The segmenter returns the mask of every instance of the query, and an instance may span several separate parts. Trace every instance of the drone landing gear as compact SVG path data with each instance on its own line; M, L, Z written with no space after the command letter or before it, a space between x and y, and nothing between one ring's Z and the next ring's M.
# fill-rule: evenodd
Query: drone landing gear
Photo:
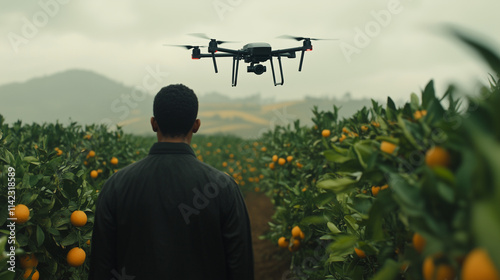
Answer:
M277 83L276 82L275 72L274 70L273 59L271 55L270 59L271 69L272 69L273 81L275 86L279 85L283 85L284 83L284 79L282 67L281 60L281 56L278 55L277 57L279 64L281 80L281 82Z
M233 58L232 78L232 87L235 87L237 84L237 80L238 72L239 62L240 58L235 56Z

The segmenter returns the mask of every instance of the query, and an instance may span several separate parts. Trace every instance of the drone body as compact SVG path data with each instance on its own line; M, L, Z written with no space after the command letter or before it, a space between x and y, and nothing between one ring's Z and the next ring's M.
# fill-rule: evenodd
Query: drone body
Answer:
M273 50L270 44L266 43L248 43L238 50L218 47L227 41L219 41L215 39L211 39L207 36L203 34L193 34L193 35L210 40L207 53L201 53L200 46L183 45L181 46L192 50L192 59L212 58L215 72L218 73L216 57L233 57L232 76L232 87L236 86L237 82L239 63L240 60L250 64L247 68L247 72L260 75L267 71L266 66L260 64L269 60L273 77L274 85L283 85L284 81L281 60L282 57L291 58L296 58L296 52L300 51L301 55L299 67L299 71L301 71L305 51L311 51L312 47L311 40L319 40L321 39L287 36L281 36L284 38L294 39L298 41L303 41L303 46L285 49ZM281 80L276 82L273 60L274 56L278 59Z

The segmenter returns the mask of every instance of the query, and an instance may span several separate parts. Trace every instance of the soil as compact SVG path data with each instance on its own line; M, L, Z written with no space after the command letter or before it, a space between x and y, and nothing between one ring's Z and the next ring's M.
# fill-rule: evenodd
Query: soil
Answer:
M262 193L249 192L245 194L245 199L250 219L252 231L252 237L254 253L255 271L255 280L279 280L283 279L283 276L286 276L290 266L291 254L288 250L280 248L269 240L265 239L262 240L258 237L269 231L269 227L268 223L275 211L272 203L269 197Z

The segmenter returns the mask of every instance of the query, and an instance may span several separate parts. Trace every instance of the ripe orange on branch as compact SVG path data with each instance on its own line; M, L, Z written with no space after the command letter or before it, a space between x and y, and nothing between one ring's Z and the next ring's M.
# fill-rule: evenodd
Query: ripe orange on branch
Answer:
M322 136L325 137L325 138L330 136L331 135L331 131L327 129L324 129L322 132Z
M30 268L26 269L23 275L23 279L28 279L31 274L32 274L33 268ZM32 280L38 280L39 278L39 274L38 270L36 270L31 277Z
M95 151L91 150L90 152L89 150L88 157L95 157L96 154Z
M289 241L284 237L280 237L278 241L278 243L279 247L283 248L287 248L289 245Z
M93 169L90 173L90 177L94 179L98 177L98 171L94 170Z
M28 221L30 215L30 211L28 207L26 205L22 204L19 204L15 206L14 211L14 216L13 214L12 218L17 218L17 220L15 222L19 224L22 224Z
M279 158L278 163L280 165L284 165L286 162L287 161L283 158Z
M428 167L433 167L439 166L443 167L447 167L450 165L451 157L448 151L441 147L437 146L435 146L427 151L425 157L425 161Z
M87 217L86 213L80 210L75 210L71 215L70 220L73 226L79 227L84 226L87 222Z
M386 141L382 141L380 147L380 149L381 151L389 154L393 154L397 146L394 144L390 142Z
M436 266L435 261L437 257L429 256L424 260L422 271L425 280L455 280L455 273L453 269L450 265L445 263L441 263Z
M371 188L373 196L375 196L375 198L378 194L381 188L378 186L372 186L372 188Z
M366 258L366 254L363 250L356 248L354 248L355 252L358 257L362 259Z
M481 248L476 248L469 253L466 258L462 267L462 280L473 280L477 279L486 280L500 280L500 272L495 266L490 257L487 251Z
M67 255L67 263L71 266L76 267L81 266L84 262L86 258L86 254L84 250L78 247L75 247L70 250Z
M422 253L423 250L426 244L426 240L423 237L423 236L418 233L414 233L412 240L412 242L413 246L418 253Z
M292 238L291 242L291 246L289 246L289 251L291 252L295 252L299 249L300 245L300 240Z
M38 260L34 254L33 253L31 254L27 254L21 257L20 258L20 263L21 267L26 269L36 267L38 264Z
M110 161L111 164L113 165L117 165L118 163L118 159L116 157L112 157Z

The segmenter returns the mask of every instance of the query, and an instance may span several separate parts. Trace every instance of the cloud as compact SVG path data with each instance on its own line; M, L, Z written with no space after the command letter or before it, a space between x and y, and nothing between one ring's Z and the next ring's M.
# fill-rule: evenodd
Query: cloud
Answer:
M36 36L19 45L17 54L6 36L11 32L22 35L25 19L29 21L49 3L58 3L63 0L43 0L38 1L6 1L0 11L0 33L3 39L0 45L0 58L9 68L0 69L0 84L23 80L72 68L83 68L95 71L129 85L140 84L147 65L159 65L170 72L169 81L189 84L200 92L216 91L244 96L260 92L279 99L299 98L306 94L331 94L341 96L348 90L355 96L388 95L406 96L415 89L423 86L432 77L448 80L454 76L463 77L472 71L487 72L474 57L463 51L457 42L433 31L441 23L453 23L484 34L494 42L500 42L500 23L494 20L500 4L497 0L457 1L404 0L348 1L341 0L321 1L210 0L206 1L132 1L66 0L43 27L39 27ZM298 42L275 38L282 34L340 39L336 41L314 42L314 51L306 55L303 72L298 72L298 59L283 61L286 86L274 88L270 71L261 76L246 73L244 64L240 65L239 86L231 89L231 59L218 59L220 73L215 74L210 60L191 61L189 51L161 46L165 44L208 44L205 40L185 34L201 32L218 39L242 41L237 44L227 44L234 49L250 42L268 42L275 48L298 46ZM392 14L390 22L385 26L379 22L379 32L373 22L378 23L374 15L388 8L395 1L403 8L400 13ZM361 47L355 43L358 30L366 31L367 26L373 30L368 45ZM342 42L356 47L359 51L347 58L340 46Z

